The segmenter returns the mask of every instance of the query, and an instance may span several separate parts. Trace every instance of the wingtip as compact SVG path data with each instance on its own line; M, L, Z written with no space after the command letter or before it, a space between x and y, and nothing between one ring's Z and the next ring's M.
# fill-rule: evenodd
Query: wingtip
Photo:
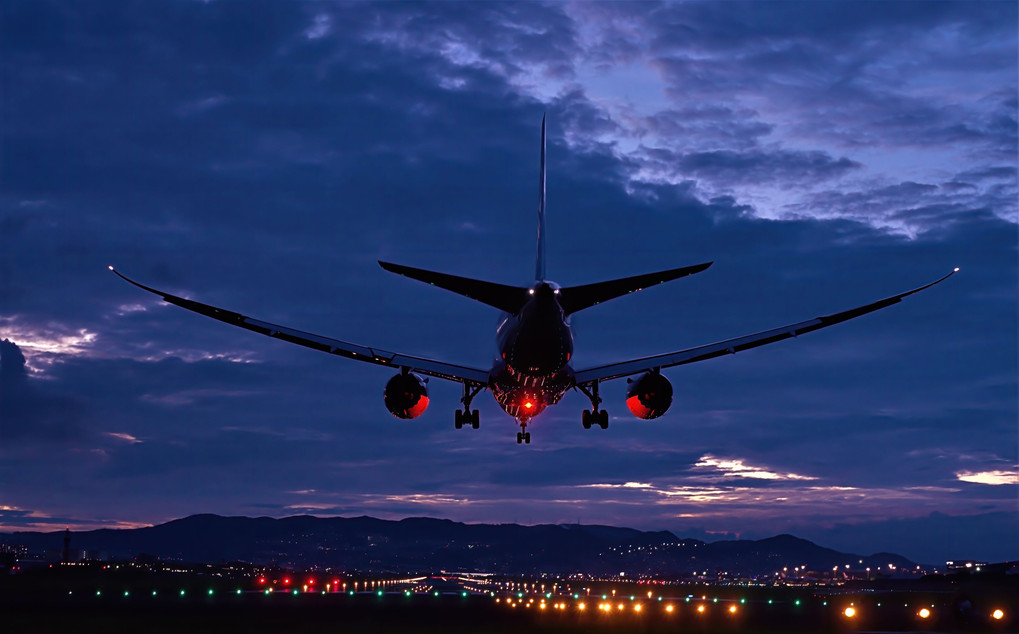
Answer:
M112 265L108 265L108 270L112 272L116 272L115 267L111 264Z
M960 271L960 267L955 267L952 272L955 273Z

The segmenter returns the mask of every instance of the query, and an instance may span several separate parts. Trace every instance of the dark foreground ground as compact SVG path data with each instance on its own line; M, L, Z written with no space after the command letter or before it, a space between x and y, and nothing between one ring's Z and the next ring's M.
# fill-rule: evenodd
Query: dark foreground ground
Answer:
M269 594L236 580L184 575L72 575L42 572L0 578L0 631L14 633L66 632L243 633L476 632L583 632L587 633L644 632L1017 632L1019 604L1019 579L1014 577L954 584L915 584L911 587L803 588L755 588L670 586L659 588L651 600L632 587L619 586L617 597L495 593L496 597L445 586L440 593L397 590L351 594L277 590ZM989 615L1001 608L1004 617L996 620ZM853 617L845 616L847 606L856 609ZM929 615L921 619L918 611L927 608Z

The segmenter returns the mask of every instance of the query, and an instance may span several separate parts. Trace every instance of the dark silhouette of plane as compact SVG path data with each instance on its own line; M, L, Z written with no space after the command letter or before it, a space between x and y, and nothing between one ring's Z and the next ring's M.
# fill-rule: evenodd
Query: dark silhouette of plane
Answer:
M661 373L662 369L735 353L812 332L891 306L950 277L958 268L932 283L862 306L757 333L688 349L575 370L570 365L575 345L569 318L572 314L614 298L706 270L712 262L580 286L563 287L545 278L545 121L543 117L541 132L537 249L535 283L526 287L510 286L383 262L378 262L385 270L437 286L499 309L504 314L497 330L497 357L491 369L475 368L386 351L325 337L258 320L242 314L168 294L133 281L110 267L119 277L178 306L254 332L332 354L399 369L384 388L384 403L395 417L409 419L422 415L429 403L426 375L463 384L462 408L455 411L455 428L479 427L479 411L470 409L473 400L482 390L489 389L502 409L519 423L518 443L530 443L529 423L571 389L579 390L590 399L591 409L582 411L582 426L608 428L609 414L600 407L599 384L604 381L638 375L629 381L626 402L631 412L640 419L654 419L664 414L671 405L673 392L670 382Z

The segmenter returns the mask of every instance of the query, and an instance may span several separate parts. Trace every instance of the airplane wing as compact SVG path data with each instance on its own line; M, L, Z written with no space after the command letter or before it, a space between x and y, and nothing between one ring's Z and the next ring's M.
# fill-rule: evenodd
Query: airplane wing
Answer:
M122 279L139 288L160 296L164 301L229 324L264 335L328 353L374 364L409 370L430 376L479 387L487 386L489 382L489 371L422 358L400 354L325 337L252 318L241 314L183 298L143 285L128 278L110 266L109 269Z
M931 287L945 280L960 269L955 268L952 272L929 284L863 306L797 323L745 336L688 349L585 369L575 372L576 385L584 385L631 375L651 370L696 362L747 350L822 329L881 309L900 302L903 298Z

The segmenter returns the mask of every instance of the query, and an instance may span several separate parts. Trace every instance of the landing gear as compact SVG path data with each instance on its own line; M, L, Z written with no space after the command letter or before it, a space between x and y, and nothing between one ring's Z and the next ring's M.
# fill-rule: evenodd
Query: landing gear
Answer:
M519 419L519 423L521 428L521 431L517 433L517 443L519 444L523 443L528 445L530 442L530 432L526 432L526 427L530 419Z
M478 429L480 425L480 418L478 410L471 410L470 406L473 399L486 386L463 383L464 394L461 401L464 405L464 410L456 409L454 423L456 429L462 429L466 424L474 429Z
M591 410L584 409L582 416L582 424L585 429L590 429L593 425L597 425L603 429L607 429L609 420L608 414L606 410L599 410L598 408L602 400L599 395L598 382L596 381L585 385L576 386L590 399L592 405Z
M474 429L478 429L480 424L480 416L478 410L464 411L459 409L455 411L455 419L454 423L456 429L461 429L466 425Z
M590 429L593 425L597 425L603 429L607 429L609 419L607 410L598 410L593 412L589 410L585 409L582 415L582 424L585 429Z

